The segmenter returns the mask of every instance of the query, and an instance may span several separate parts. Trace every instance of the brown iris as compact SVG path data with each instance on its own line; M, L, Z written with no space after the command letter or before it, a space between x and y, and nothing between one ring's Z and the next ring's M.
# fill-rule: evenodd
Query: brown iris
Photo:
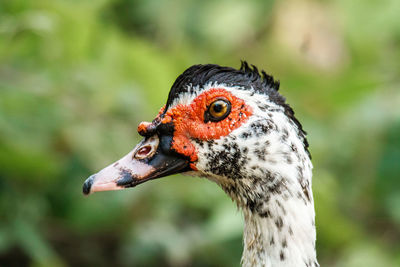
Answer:
M205 114L205 122L210 121L216 122L221 120L227 117L229 114L231 110L231 105L229 101L224 99L219 99L211 103L211 104Z

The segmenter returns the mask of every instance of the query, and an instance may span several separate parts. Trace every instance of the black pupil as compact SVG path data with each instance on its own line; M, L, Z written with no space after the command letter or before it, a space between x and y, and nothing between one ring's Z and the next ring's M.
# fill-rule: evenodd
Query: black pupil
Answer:
M224 106L223 103L215 103L213 106L213 108L214 112L219 113L223 110Z

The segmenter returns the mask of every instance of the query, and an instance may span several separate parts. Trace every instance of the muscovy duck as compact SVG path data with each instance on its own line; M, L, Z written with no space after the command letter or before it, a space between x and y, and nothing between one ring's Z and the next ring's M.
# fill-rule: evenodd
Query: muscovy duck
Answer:
M167 102L152 122L143 122L138 125L138 132L145 138L126 156L86 179L83 188L84 195L99 191L122 189L135 186L146 181L178 173L182 173L207 178L215 182L227 193L243 212L245 224L244 229L244 249L241 262L243 266L295 266L314 267L318 266L315 244L316 237L314 204L311 186L312 164L305 132L284 97L278 92L279 82L272 77L243 61L240 69L210 64L193 66L184 71L175 81L169 93Z

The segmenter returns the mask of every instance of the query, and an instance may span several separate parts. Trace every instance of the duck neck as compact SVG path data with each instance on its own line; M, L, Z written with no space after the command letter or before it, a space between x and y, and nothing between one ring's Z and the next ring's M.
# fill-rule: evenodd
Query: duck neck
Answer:
M319 266L316 259L315 244L315 234L314 211L312 202L307 204L297 199L285 199L278 196L270 197L269 203L265 203L265 207L261 213L255 212L247 208L243 209L245 223L243 240L244 244L244 250L242 258L242 266L301 266L314 267Z
M300 165L290 166L281 164L279 169L264 168L260 171L252 173L260 173L259 177L254 175L250 178L227 179L221 184L223 189L227 192L243 211L245 223L244 230L244 249L242 260L242 266L294 266L315 267L319 266L316 258L315 243L316 238L314 205L311 187L311 170L312 166L310 160L306 160Z

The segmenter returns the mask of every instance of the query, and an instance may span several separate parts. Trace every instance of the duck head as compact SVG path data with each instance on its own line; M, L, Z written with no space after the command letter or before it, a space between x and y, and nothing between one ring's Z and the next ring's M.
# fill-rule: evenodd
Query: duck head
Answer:
M278 93L279 83L264 72L259 73L255 66L250 67L243 61L241 68L237 69L215 65L195 65L189 68L178 77L171 88L166 105L161 108L153 122L143 122L139 124L138 131L144 138L136 147L125 156L87 179L83 187L84 194L108 190L115 190L133 187L143 182L177 173L183 173L211 179L221 186L240 205L246 205L255 210L253 199L267 186L269 191L278 191L282 184L292 183L292 177L303 177L302 171L306 169L304 165L310 164L305 135L291 108L285 103L285 99ZM265 185L262 189L259 184Z

